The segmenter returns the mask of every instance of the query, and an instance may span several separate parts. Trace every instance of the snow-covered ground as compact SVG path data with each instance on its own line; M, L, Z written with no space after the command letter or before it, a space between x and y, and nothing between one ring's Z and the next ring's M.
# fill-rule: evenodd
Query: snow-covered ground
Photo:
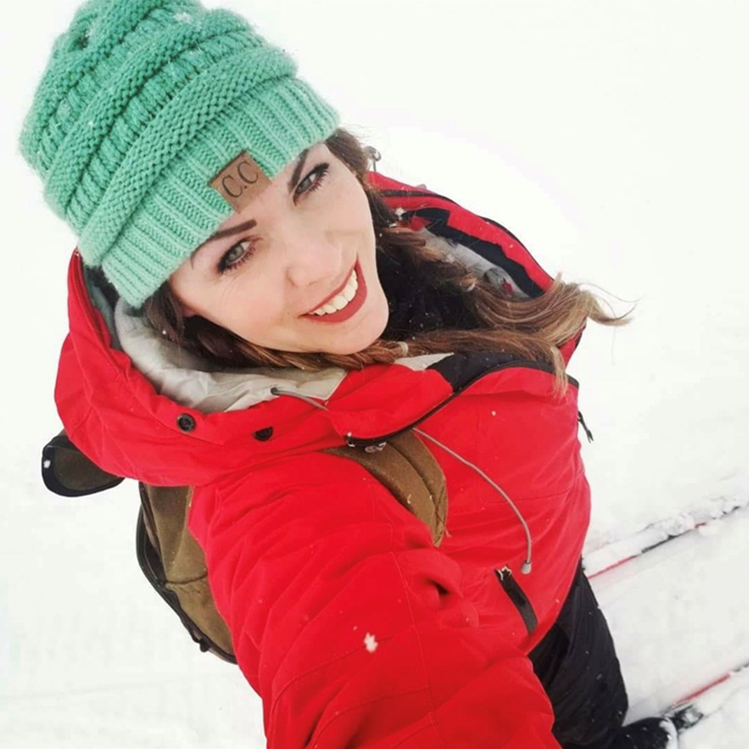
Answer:
M550 272L589 282L636 306L633 325L615 332L590 326L570 372L582 382L581 407L596 442L583 445L595 502L589 552L656 521L723 501L748 501L749 398L744 387L749 359L746 204L749 197L749 99L746 86L748 5L742 0L493 2L210 0L206 6L235 8L298 59L302 74L341 111L344 123L382 151L381 171L426 186L513 230ZM60 429L52 398L57 355L66 329L65 268L76 238L43 203L41 183L16 150L17 135L55 36L64 30L78 4L72 0L31 0L13 5L0 26L2 121L2 224L5 236L0 301L4 348L0 373L4 398L0 477L2 570L0 574L0 748L264 747L261 705L236 668L200 652L142 576L133 554L137 491L132 481L97 497L67 500L47 493L39 478L40 447ZM685 682L749 658L749 606L746 602L749 522L737 515L685 556L676 544L639 578L623 576L598 590L619 645L635 718L663 706ZM725 687L725 708L690 734L686 749L745 749L749 740L749 684L738 678Z

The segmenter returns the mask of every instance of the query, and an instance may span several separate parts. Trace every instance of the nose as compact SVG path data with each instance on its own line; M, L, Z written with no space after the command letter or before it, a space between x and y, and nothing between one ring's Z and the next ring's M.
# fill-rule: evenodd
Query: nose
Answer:
M306 290L312 298L312 302L330 292L338 282L342 281L347 268L344 267L347 262L343 249L332 237L324 233L302 232L287 240L287 258L286 275L291 284L301 290Z

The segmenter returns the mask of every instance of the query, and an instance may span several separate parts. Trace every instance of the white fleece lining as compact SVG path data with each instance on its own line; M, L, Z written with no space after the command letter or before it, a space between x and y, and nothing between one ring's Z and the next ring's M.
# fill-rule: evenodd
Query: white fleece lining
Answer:
M249 407L262 401L277 398L269 390L275 386L317 398L328 399L345 376L346 370L338 367L315 371L306 371L293 367L282 368L266 367L228 370L219 368L167 340L154 329L121 298L115 308L115 324L122 347L139 371L153 384L157 391L182 404L206 413L237 410Z

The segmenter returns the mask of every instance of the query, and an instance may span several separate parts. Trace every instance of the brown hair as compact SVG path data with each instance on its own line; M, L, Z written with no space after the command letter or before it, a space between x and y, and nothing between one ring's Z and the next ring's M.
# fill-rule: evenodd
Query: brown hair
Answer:
M589 318L604 325L623 325L629 312L619 317L605 313L597 297L573 283L564 283L558 275L546 293L530 299L512 297L491 282L477 276L463 264L446 255L412 230L398 225L398 220L365 178L369 162L368 155L356 137L341 128L325 141L329 150L353 172L365 190L372 215L378 249L400 263L408 278L419 278L427 285L459 297L476 326L470 329L441 328L405 337L409 356L437 353L484 351L508 352L523 359L550 365L556 377L555 392L563 394L567 385L564 363L558 347L580 332ZM214 363L229 368L260 367L296 367L307 371L337 366L346 369L360 369L373 363L391 363L404 355L399 341L379 338L363 350L350 354L288 352L257 346L199 316L185 317L178 299L166 281L145 303L144 312L148 322L170 340Z

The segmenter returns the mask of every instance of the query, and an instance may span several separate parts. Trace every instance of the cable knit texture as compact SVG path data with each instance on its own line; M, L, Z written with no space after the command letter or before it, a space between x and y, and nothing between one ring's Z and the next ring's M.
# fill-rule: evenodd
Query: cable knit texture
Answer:
M296 75L296 63L282 50L267 43L243 18L225 9L205 10L196 0L90 0L78 9L67 31L57 38L20 136L21 154L43 179L47 204L78 234L80 251L86 265L101 267L127 302L139 307L234 210L209 183L234 158L246 150L271 180L304 149L332 134L338 123L338 114Z

